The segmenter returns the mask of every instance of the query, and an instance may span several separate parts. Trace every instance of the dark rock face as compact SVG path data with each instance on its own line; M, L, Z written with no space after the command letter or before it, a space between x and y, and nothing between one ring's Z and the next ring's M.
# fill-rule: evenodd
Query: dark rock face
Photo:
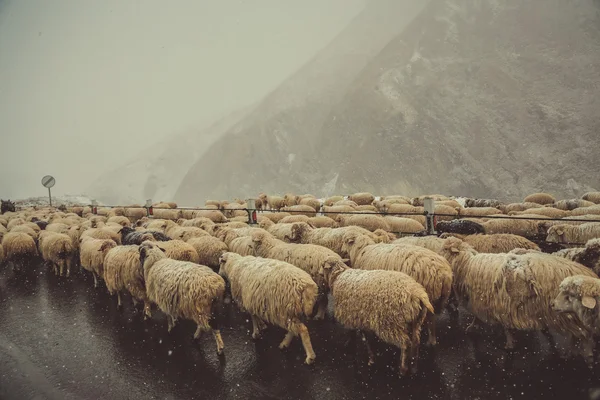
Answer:
M433 0L429 2L374 1L336 40L223 136L191 167L176 193L176 202L195 204L206 198L246 197L264 191L272 193L291 191L321 195L366 191L382 194L407 194L440 193L516 201L531 192L546 191L561 197L575 197L592 188L600 188L599 130L600 126L598 83L600 79L600 7L597 1L520 0Z

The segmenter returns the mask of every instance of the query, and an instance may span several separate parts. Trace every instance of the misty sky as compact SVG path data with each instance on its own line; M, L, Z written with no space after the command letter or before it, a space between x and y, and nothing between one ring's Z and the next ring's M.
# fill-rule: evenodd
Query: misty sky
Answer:
M192 127L200 127L237 108L254 103L294 72L330 41L364 6L365 0L180 0L169 2L153 0L0 0L0 131L2 136L0 162L0 197L17 198L47 194L40 182L42 175L53 174L58 181L53 193L78 194L103 172L121 164L156 140Z

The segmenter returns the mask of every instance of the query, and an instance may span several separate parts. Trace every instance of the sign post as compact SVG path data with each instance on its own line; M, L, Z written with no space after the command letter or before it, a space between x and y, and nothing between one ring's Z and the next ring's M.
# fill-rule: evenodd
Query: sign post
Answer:
M424 208L426 215L426 229L428 234L434 234L435 228L434 213L435 215L435 200L427 196L424 200Z
M49 204L51 208L52 206L51 188L56 184L55 178L49 175L47 175L43 177L41 182L44 187L48 188L49 200Z

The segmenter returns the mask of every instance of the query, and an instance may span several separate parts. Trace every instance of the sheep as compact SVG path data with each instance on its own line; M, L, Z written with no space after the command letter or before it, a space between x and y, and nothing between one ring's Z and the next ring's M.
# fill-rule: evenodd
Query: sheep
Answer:
M250 236L254 232L263 232L267 233L269 232L261 228L250 227L240 228L220 227L215 233L215 237L221 240L229 246L230 241L238 237L243 236Z
M585 223L580 225L575 225L561 224L552 226L548 230L546 241L553 243L574 244L582 244L587 242L589 239L600 238L600 223Z
M577 208L571 211L571 216L574 217L590 215L595 217L596 219L600 219L600 208L599 204L594 206L588 207L583 207Z
M438 233L448 233L471 234L481 234L486 233L482 225L476 222L459 219L458 220L446 221L441 221L437 223L435 228Z
M203 217L199 217L188 220L180 220L182 224L179 224L183 227L195 227L199 228L204 229L209 226L214 226L215 224L213 221L207 218Z
M292 232L292 237L294 241L304 244L312 244L326 247L342 257L347 258L348 254L343 252L343 236L348 232L355 232L358 234L369 236L374 242L388 242L377 236L376 234L358 226L347 226L349 227L332 228L302 229L302 227L298 227L296 231Z
M300 336L306 354L305 363L311 365L314 361L316 356L312 347L308 330L305 324L306 320L312 313L318 297L318 287L309 274L302 270L284 261L246 256L244 257L234 253L228 252L220 257L220 275L227 279L231 287L232 298L244 312L248 312L251 316L253 327L252 339L258 339L267 322L287 330L287 334L279 346L280 350L290 346L291 342L295 336Z
M348 200L355 202L358 205L371 205L375 199L375 197L370 193L364 192L360 192L362 193L355 193L349 196L348 195Z
M362 227L372 232L378 229L381 229L385 231L390 231L390 225L387 220L382 217L378 215L366 214L355 214L351 215L339 215L336 219L340 226L357 226Z
M51 223L47 225L45 230L47 231L59 233L67 233L71 227L71 226L68 225L63 223Z
M504 205L502 205L498 207L504 214L508 214L512 212L519 211L523 211L534 208L539 208L543 205L536 203L524 202L526 203L512 203Z
M205 206L216 206L217 208L221 208L221 202L217 200L206 200L205 202Z
M286 212L277 212L273 213L265 213L259 216L258 217L258 222L260 222L265 219L269 219L271 221L275 223L277 223L281 220L286 217L291 216L291 214Z
M172 239L186 241L194 237L210 236L209 233L199 228L193 227L179 227L177 226L172 229L168 229L166 233Z
M318 199L314 198L306 197L305 198L301 198L299 202L298 201L298 205L308 206L312 208L316 211L319 211L321 208L321 203Z
M316 228L323 228L325 227L334 228L338 226L336 221L333 219L326 216L315 216L317 217L312 217L308 219L307 223L312 226Z
M587 193L586 193L581 197L583 201L584 200L592 202L596 204L600 204L600 192L589 192Z
M147 211L145 208L137 207L131 207L129 208L125 208L124 212L124 216L126 217L133 222L137 221L147 216Z
M223 212L226 218L245 217L247 218L248 213L247 213L245 205L241 205L237 203L231 203L223 207Z
M0 218L0 225L2 225L5 229L8 223L8 220L4 218Z
M116 232L106 227L101 228L96 228L86 230L80 233L80 240L87 237L91 238L100 239L109 239L114 241L118 244L121 244L121 236Z
M284 198L276 196L267 196L266 200L270 210L278 211L286 205L285 202Z
M70 237L66 234L46 231L39 236L39 251L44 261L51 263L54 271L55 275L69 277L70 275L73 262L76 255L76 250Z
M301 269L309 274L319 287L320 291L320 298L318 302L318 309L315 319L323 319L326 313L328 300L327 299L327 292L322 278L319 274L319 270L323 265L324 260L329 257L333 257L342 260L341 257L331 250L321 246L309 244L289 244L279 240L264 232L256 232L252 234L252 245L254 252L254 256L279 260L287 262Z
M117 294L118 300L117 308L122 308L121 293L125 291L130 292L135 307L140 300L144 305L144 319L151 317L151 305L146 293L143 271L141 267L138 245L124 245L112 248L107 252L104 261L103 277L108 291L110 295Z
M452 288L452 270L447 260L433 251L422 247L405 244L377 244L365 235L360 235L354 232L344 234L343 240L343 252L349 255L352 268L368 270L382 269L403 272L409 275L424 287L430 300L439 313L446 307ZM427 344L433 345L437 343L435 331L435 320L431 317L428 321L429 336Z
M103 278L104 274L104 259L109 250L116 247L117 243L113 240L109 239L97 239L90 237L82 237L80 244L80 266L92 273L94 280L94 287L98 287L98 278Z
M253 242L251 236L240 236L231 240L230 244L228 246L229 250L242 256L249 256L254 255Z
M28 234L20 232L9 232L3 235L1 244L3 248L5 260L13 264L13 270L16 272L20 272L26 265L29 262L38 255L36 244L33 238Z
M315 209L310 206L306 205L294 205L292 206L283 207L282 206L281 211L290 213L292 215L304 215L308 217L312 217L316 216L316 212Z
M166 256L172 259L182 261L188 261L194 263L198 263L199 259L199 256L196 250L192 245L185 242L181 240L169 240L171 241L161 242L160 244L160 248L164 249Z
M154 210L153 208L153 216L156 218L168 220L175 221L182 217L182 211L180 210L168 209L155 208ZM196 214L199 212L201 211L197 211Z
M458 216L458 212L455 208L445 205L440 204L436 204L434 210L434 214L436 214L436 220L439 221L450 221L454 219ZM460 205L458 208L460 209Z
M337 206L324 206L322 209L322 213L327 216L335 220L338 216L344 213L355 213L356 211L353 207L349 206L339 206L335 205Z
M458 209L463 208L461 204L458 201L454 200L444 200L442 201L436 201L435 205L438 206L438 205L443 206L447 206L453 208L451 209L455 211Z
M218 312L222 305L225 291L225 283L223 278L206 266L188 262L169 259L160 247L151 242L145 242L139 248L139 256L143 271L147 297L151 302L156 304L160 310L167 315L169 333L178 318L188 319L193 321L198 325L193 338L199 338L203 331L212 330L216 343L218 355L222 355L224 350L224 344L220 333Z
M198 264L205 265L216 271L219 267L219 257L223 254L228 251L228 246L220 240L211 236L204 237L197 237L189 239L187 243L194 247L199 257Z
M360 205L358 206L354 207L355 211L365 213L376 213L379 211L374 206L370 205Z
M525 197L524 202L527 203L536 203L542 205L551 204L556 202L556 201L555 197L549 194L545 193L534 193Z
M414 206L422 206L424 205L424 201L426 198L430 198L436 201L442 201L450 199L446 196L438 194L433 194L435 195L427 195L421 196L411 199L410 203Z
M570 215L570 212L550 207L543 207L539 208L534 208L521 212L514 212L514 214L519 215L539 215L540 218L546 217L549 218L564 218Z
M500 201L493 199L466 199L465 203L465 207L474 208L496 208L503 205Z
M26 221L22 218L12 218L14 219L10 219L6 227L10 232L15 226L21 225L26 223Z
M405 237L397 239L391 243L393 244L408 245L420 246L430 250L436 253L440 254L445 240L434 236L416 237Z
M193 213L193 217L195 218L199 218L201 217L206 218L210 220L214 223L222 223L227 222L227 218L225 216L221 211L217 210L198 210Z
M512 250L519 248L540 251L540 248L536 244L521 236L510 234L502 234L480 235L470 235L463 238L462 240L472 246L478 253L507 253Z
M537 237L540 227L539 221L523 219L510 219L502 218L500 219L491 219L481 224L484 229L486 234L494 234L507 233L527 237Z
M593 353L594 343L592 339L593 334L600 332L600 321L598 309L598 303L600 300L600 279L584 275L575 275L564 278L559 287L559 292L551 303L552 310L560 315L569 315L574 314L581 323L585 329L589 339L584 342L584 353L583 355L590 368L593 364L594 358Z
M136 231L132 228L128 227L123 227L118 232L121 236L121 243L124 245L141 245L141 243L147 240L150 241L156 241L152 233L148 232L140 232Z
M570 199L568 200L561 200L551 204L552 207L567 211L573 210L577 208L594 206L596 204L592 202L580 199Z
M385 216L384 219L388 223L390 232L393 232L406 234L409 233L414 233L422 231L425 227L423 225L413 219L393 216Z
M291 193L286 193L283 198L286 207L297 205L299 200L298 196L295 195Z
M0 233L0 266L4 263L5 257L3 247L1 243L3 238L3 237Z
M571 248L562 250L553 254L579 263L593 270L596 274L600 274L600 239L592 239L587 242L583 248Z
M389 206L393 204L410 205L410 201L405 200L401 199L385 199L387 200L374 201L372 205L376 208L375 209L381 212L385 212L389 207Z
M107 224L112 222L120 225L123 227L129 226L131 223L129 219L127 217L123 216L112 216L114 217L109 217L107 221Z
M281 219L278 223L288 223L303 222L307 222L311 219L308 216L304 215L291 215L285 217ZM269 227L273 222L267 219L266 221L272 222L270 224L267 222L266 223ZM317 217L313 217L311 218L315 218Z
M4 214L8 212L15 212L16 210L16 208L15 203L10 201L10 199L8 200L1 200L0 207L0 214Z
M434 314L434 309L424 288L407 274L401 272L380 270L372 271L351 269L337 259L326 259L323 269L324 279L335 301L334 318L346 328L364 332L369 356L369 366L375 362L373 352L371 348L369 334L374 334L382 340L401 349L399 375L405 375L408 371L408 366L410 362L412 373L416 373L421 328L428 315Z
M25 224L21 224L21 225L14 226L13 228L9 230L9 232L18 233L23 233L27 234L37 241L38 237L38 233L29 226Z
M358 204L356 202L349 200L342 200L335 202L333 206L348 206L354 208L352 209L356 209L357 206L358 208Z
M499 209L492 207L476 207L472 208L464 208L458 210L460 216L482 217L486 216L495 215L500 213Z
M305 231L313 229L311 226L304 222L300 222L296 223L280 223L271 225L267 230L269 233L278 239L289 243L298 241L302 235L299 231Z
M328 197L328 198L324 200L323 205L329 207L333 206L336 202L341 201L345 198L342 196L331 196L333 197Z
M412 202L412 198L406 196L398 195L391 195L387 196L381 196L379 200L380 201L399 200L400 200L404 203L409 204Z
M565 316L551 310L550 303L555 296L557 287L564 278L580 274L597 277L593 272L578 264L555 256L537 252L527 252L523 254L479 254L469 245L456 238L447 238L442 251L446 258L450 260L455 274L455 292L460 301L476 318L489 324L497 324L503 327L506 337L506 349L514 349L514 341L511 330L541 330L546 334L548 329L555 329L561 332L580 337L582 333L580 324ZM474 326L475 320L467 330L468 331Z

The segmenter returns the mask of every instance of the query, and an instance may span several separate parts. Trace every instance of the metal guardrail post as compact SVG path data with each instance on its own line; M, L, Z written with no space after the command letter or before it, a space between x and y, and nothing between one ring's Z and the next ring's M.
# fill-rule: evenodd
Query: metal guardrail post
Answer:
M257 219L256 200L254 199L246 199L246 206L247 204L246 210L248 214L248 223L249 225L253 225L257 224Z
M149 217L153 215L152 203L152 199L147 199L145 205L145 206L147 213L147 217Z
M98 204L96 200L94 198L91 203L92 209L92 214L97 215L97 206Z
M434 218L435 210L435 200L428 197L424 199L424 207L426 219L426 229L428 234L430 235L434 234L435 230Z

